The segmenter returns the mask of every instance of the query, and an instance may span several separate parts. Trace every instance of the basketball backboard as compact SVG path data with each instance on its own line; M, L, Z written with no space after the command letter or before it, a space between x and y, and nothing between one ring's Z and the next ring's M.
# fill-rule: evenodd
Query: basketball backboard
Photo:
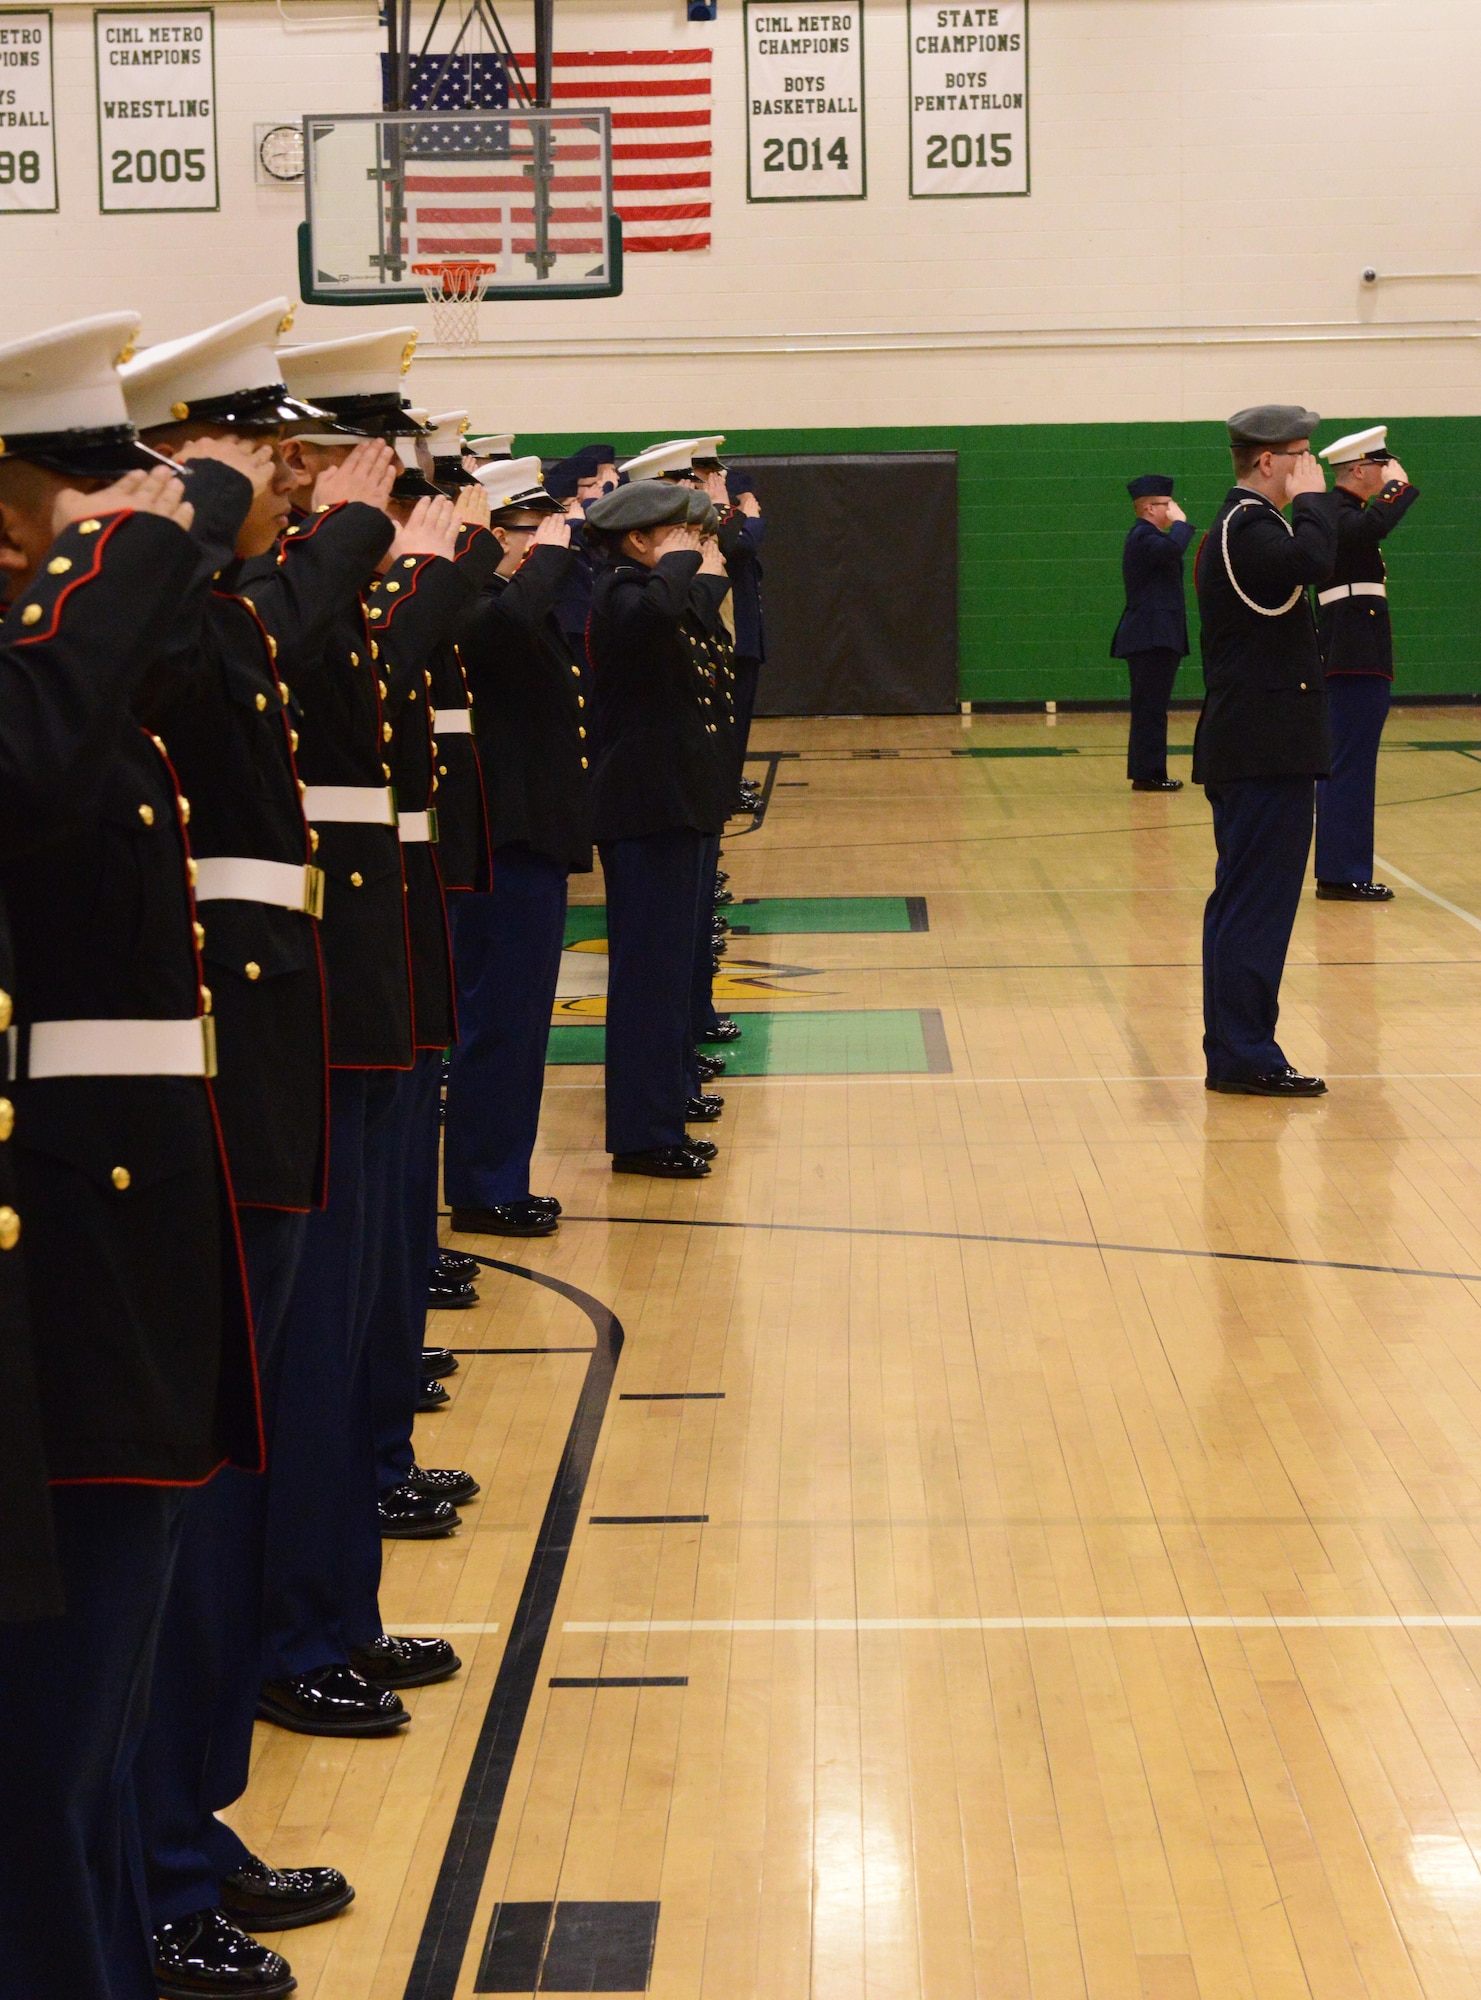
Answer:
M551 110L525 107L463 113L394 112L311 115L303 120L307 219L300 229L300 284L305 302L342 306L423 301L427 281L448 267L476 265L491 299L613 296L622 290L621 225L611 206L611 112L605 107Z

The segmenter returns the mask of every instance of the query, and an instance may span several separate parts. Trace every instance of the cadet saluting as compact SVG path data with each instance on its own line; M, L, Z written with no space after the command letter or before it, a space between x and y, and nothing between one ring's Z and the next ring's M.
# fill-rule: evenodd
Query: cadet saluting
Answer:
M1127 774L1135 790L1177 791L1182 782L1167 776L1167 711L1178 667L1189 651L1183 573L1183 556L1196 532L1172 497L1175 483L1170 475L1146 474L1127 482L1137 517L1124 545L1122 563L1126 605L1112 642L1112 656L1125 659L1129 668L1131 716L1128 741Z
M1419 495L1386 447L1386 426L1377 426L1338 440L1319 455L1335 467L1335 497L1339 508L1337 561L1331 577L1317 591L1317 625L1325 674L1332 740L1331 776L1317 786L1316 877L1319 900L1391 901L1393 890L1372 880L1376 760L1393 680L1393 645L1381 544Z
M1195 562L1207 694L1195 737L1193 776L1208 792L1218 853L1215 886L1206 906L1203 937L1205 1047L1208 1089L1229 1093L1301 1098L1325 1092L1321 1078L1297 1074L1275 1040L1279 987L1311 843L1314 781L1330 768L1325 697L1307 586L1330 574L1337 547L1337 505L1308 446L1319 416L1298 407L1273 405L1241 410L1228 423L1237 483L1222 504ZM1293 502L1291 525L1279 510Z

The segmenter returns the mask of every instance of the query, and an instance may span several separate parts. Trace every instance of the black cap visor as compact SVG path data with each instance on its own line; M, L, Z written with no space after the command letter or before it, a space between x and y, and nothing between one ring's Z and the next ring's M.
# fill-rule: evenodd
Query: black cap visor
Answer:
M464 465L461 456L436 456L433 461L435 482L441 487L460 487L474 485L477 481Z
M129 471L151 469L160 462L159 456L140 444L132 424L7 436L0 457L20 459L65 476L115 478Z
M393 483L390 497L397 500L416 500L441 497L439 490L419 469L403 468Z
M423 436L429 434L430 427L419 423L413 418L398 396L389 394L321 398L319 407L327 416L336 430L362 437L388 439L399 436Z

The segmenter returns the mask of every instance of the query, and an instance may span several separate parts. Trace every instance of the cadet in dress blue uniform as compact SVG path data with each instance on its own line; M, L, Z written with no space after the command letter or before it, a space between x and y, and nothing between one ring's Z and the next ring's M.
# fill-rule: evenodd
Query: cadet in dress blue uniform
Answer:
M722 473L725 489L725 502L717 496L713 473L707 474L705 489L720 510L719 544L731 582L734 626L735 722L739 762L745 764L760 672L765 661L765 635L760 586L763 574L760 555L765 535L765 522L750 474L730 468Z
M1376 426L1338 440L1319 455L1334 468L1339 513L1337 561L1331 576L1317 589L1317 624L1326 681L1332 744L1331 776L1317 786L1316 877L1319 900L1392 901L1393 889L1373 881L1374 818L1377 753L1390 702L1394 665L1384 557L1380 546L1419 495L1387 448L1387 426Z
M589 530L602 537L610 562L597 578L589 631L596 690L595 829L606 879L609 958L606 1046L606 1140L615 1171L675 1178L701 1178L710 1168L686 1142L695 916L703 889L705 842L720 833L732 800L733 774L711 683L693 631L686 628L692 585L700 566L699 535L688 523L690 494L654 476L620 487L589 509Z
M485 466L479 473L502 560L460 648L470 692L489 821L491 879L487 893L465 898L459 911L456 950L461 1038L453 1054L447 1101L444 1178L454 1231L519 1236L547 1236L558 1226L559 1202L530 1192L530 1163L538 1131L548 1037L563 944L569 874L592 868L590 770L593 739L591 679L558 620L557 606L573 565L569 523L541 485L539 460L529 458Z
M262 1440L242 1269L211 1088L210 1002L193 929L185 807L165 753L127 710L199 562L175 476L155 473L136 497L167 518L127 512L128 494L106 482L139 460L114 364L138 328L137 315L112 313L0 348L0 564L10 600L0 632L0 889L10 916L15 953L9 1087L18 1203L0 1223L0 1244L24 1235L45 1457L51 1475L65 1611L10 1630L0 1654L0 1992L81 2000L149 2000L156 1990L133 1836L132 1777L184 1494L229 1464L261 1468Z
M312 1209L323 1205L327 1086L324 991L315 917L323 895L298 786L293 729L268 632L234 587L242 566L273 550L288 516L292 479L273 449L286 424L323 415L286 395L273 347L292 315L281 297L200 333L144 351L123 369L130 412L148 445L183 462L201 556L193 590L178 605L169 661L142 689L135 713L162 736L191 802L190 830L202 955L212 987L218 1051L217 1097L250 1286L268 1455L273 1456L283 1328ZM149 1724L137 1767L140 1820L155 1929L156 1969L162 1995L275 1991L261 1961L274 1958L237 1928L268 1929L317 1921L346 1907L354 1893L336 1868L272 1870L215 1816L246 1790L259 1677L267 1481L228 1470L190 1499L161 1636Z
M576 660L587 665L586 635L595 571L584 537L585 507L617 487L620 478L614 444L596 440L585 445L547 470L545 484L550 497L563 504L571 525L571 547L573 559L556 605L556 616Z
M1175 481L1169 475L1146 474L1127 482L1137 517L1124 545L1122 563L1126 603L1111 646L1111 656L1128 661L1131 711L1126 772L1135 790L1176 792L1182 784L1167 773L1167 711L1179 664L1189 651L1182 558L1196 533L1173 498Z
M1201 547L1196 565L1206 697L1195 734L1193 780L1206 786L1219 860L1202 930L1207 1087L1216 1091L1282 1097L1317 1096L1326 1090L1321 1079L1296 1073L1275 1040L1280 983L1311 844L1314 781L1329 770L1326 700L1307 586L1329 575L1336 554L1338 506L1308 445L1319 417L1299 407L1272 405L1243 410L1228 421L1236 479ZM1292 523L1280 512L1291 501Z

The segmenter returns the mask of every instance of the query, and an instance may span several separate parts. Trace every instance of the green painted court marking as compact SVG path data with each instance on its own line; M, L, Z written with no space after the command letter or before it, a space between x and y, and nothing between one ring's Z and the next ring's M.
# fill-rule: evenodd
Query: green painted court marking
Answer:
M744 1030L740 1040L723 1047L728 1078L767 1075L892 1075L950 1073L952 1065L939 1009L902 1009L896 1010L795 1013L742 1012L736 1016ZM604 1061L605 1029L601 1023L570 1023L552 1027L547 1060L553 1065L600 1064ZM723 1090L725 1078L714 1086Z
M1047 758L1073 756L1080 754L1077 747L1042 746L1020 747L972 747L955 749L951 754L961 757L979 759L1002 758Z
M917 896L891 897L758 898L740 900L723 908L734 934L744 936L799 934L862 934L927 931L929 927L926 898ZM579 905L568 908L565 945L606 937L606 905Z

